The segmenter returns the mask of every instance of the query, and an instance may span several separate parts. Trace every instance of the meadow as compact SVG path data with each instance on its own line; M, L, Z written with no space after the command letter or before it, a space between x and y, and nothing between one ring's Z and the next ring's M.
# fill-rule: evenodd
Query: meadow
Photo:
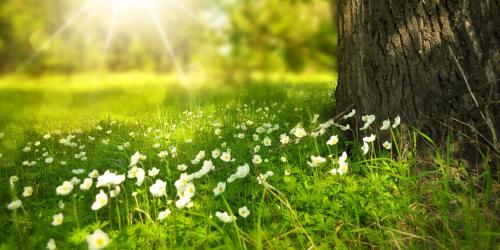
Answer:
M453 157L453 137L444 146L433 145L433 140L419 131L398 122L399 113L387 118L351 112L344 117L332 117L334 105L332 97L334 79L262 78L239 84L183 85L175 77L137 74L128 74L96 78L84 75L35 78L2 76L0 83L0 249L137 249L372 249L499 249L499 225L498 176L493 176L487 154L479 167L469 166L467 162ZM347 121L361 116L366 123L347 128ZM431 145L435 150L420 150L419 143Z

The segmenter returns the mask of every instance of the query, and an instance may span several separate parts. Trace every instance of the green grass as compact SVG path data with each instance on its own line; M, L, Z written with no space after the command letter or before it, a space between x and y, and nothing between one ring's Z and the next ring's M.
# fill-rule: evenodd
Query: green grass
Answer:
M285 81L261 82L234 85L216 84L194 87L177 84L174 78L131 74L97 79L88 76L72 77L50 77L39 79L5 77L0 80L0 131L5 134L0 143L0 249L43 249L52 237L59 249L88 249L86 237L96 229L101 229L111 237L110 249L162 249L211 248L234 249L382 248L413 249L431 248L456 249L498 249L499 239L497 190L499 186L485 161L479 172L470 171L463 161L451 158L452 138L429 157L415 147L417 141L431 140L416 132L409 132L411 140L402 144L400 128L387 131L379 131L381 118L367 131L358 133L360 138L348 139L348 134L333 126L317 137L307 136L296 143L281 145L279 136L284 133L295 139L290 132L298 123L310 134L331 117L333 105L330 95L333 87L330 82ZM85 192L76 185L69 196L56 195L56 187L75 176L73 169L86 169L85 173L76 177L83 179L95 168L101 174L108 170L127 175L131 155L138 151L148 157L137 165L146 171L145 183L137 187L134 179L127 179L121 186L121 193L101 209L92 212L91 207L100 188L94 186ZM212 158L216 169L203 177L192 181L196 188L192 208L176 209L176 189L174 184L182 172L177 169L177 164L188 164L187 173L197 172L203 163L191 163L200 150L207 151L204 160L212 159L211 151L217 148L224 152L230 147L234 163ZM223 195L215 196L212 190L245 163L251 165L249 176L228 184ZM347 151L349 168L344 175L330 173L343 151ZM154 198L148 189L158 179L165 180L167 197ZM362 137L372 133L378 136L367 155L361 153ZM223 223L214 214L225 211L238 217L233 223ZM327 161L314 169L307 165L312 155L325 157ZM178 155L162 159L156 155L172 146L176 147ZM76 147L62 145L58 140L73 134ZM6 205L17 198L22 201L23 207L16 210L8 210ZM277 128L269 133L258 134L255 130L267 123ZM262 186L257 181L257 175L269 171L274 173ZM52 215L64 213L64 223L52 227ZM173 213L164 220L158 221L158 213L168 207ZM238 215L238 209L246 205L251 213L246 219ZM328 146L326 142L332 134L340 136L338 144ZM392 150L382 148L382 138L392 138ZM22 196L24 186L33 186L33 196ZM161 170L154 178L146 175L153 166ZM254 153L266 160L257 165L252 163ZM74 157L81 152L87 153L85 162ZM266 136L273 140L269 147L261 143ZM37 161L35 166L23 166L24 161ZM12 185L8 179L16 175L19 180ZM216 136L216 122L220 124L221 134ZM47 157L53 157L53 164L44 163ZM116 148L125 143L131 144L122 150ZM312 121L315 113L319 115L318 123ZM234 136L242 132L246 138L240 139ZM256 145L262 147L258 153L253 152ZM61 200L66 204L62 209L57 205ZM259 135L259 141L253 141L253 134Z

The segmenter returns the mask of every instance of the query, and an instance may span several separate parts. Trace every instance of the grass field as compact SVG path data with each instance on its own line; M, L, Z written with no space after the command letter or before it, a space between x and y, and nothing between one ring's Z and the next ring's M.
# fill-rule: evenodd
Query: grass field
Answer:
M451 158L452 142L438 148L430 156L419 151L414 145L421 140L431 143L431 139L417 132L409 132L412 141L401 142L402 125L394 125L394 117L378 117L368 129L360 131L362 124L343 132L339 126L347 123L342 118L329 122L333 108L333 81L294 79L262 80L246 84L215 84L195 87L178 84L175 78L132 74L96 79L88 76L31 78L3 77L0 81L0 249L42 249L53 244L59 249L79 249L107 247L111 249L206 249L333 249L381 248L406 249L499 249L498 185L485 162L478 172L468 171L465 161ZM392 126L381 131L382 121L389 118ZM364 138L367 148L363 153Z

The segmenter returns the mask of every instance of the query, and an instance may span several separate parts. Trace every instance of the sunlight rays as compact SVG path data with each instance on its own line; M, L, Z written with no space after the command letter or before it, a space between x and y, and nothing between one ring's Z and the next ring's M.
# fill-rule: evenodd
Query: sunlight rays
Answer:
M99 0L88 0L77 10L71 15L69 19L50 36L44 43L51 43L54 39L60 35L65 31L83 14L94 4L92 3L95 3ZM42 51L42 49L38 48L37 48L33 54L18 68L22 69L23 68L33 61Z
M165 33L158 17L156 13L153 8L153 6L151 0L146 0L146 7L151 18L154 24L156 29L158 32L163 44L169 55L176 70L179 75L179 79L181 83L185 83L185 77L182 69L178 63L176 59L176 57L168 39Z
M98 71L100 72L103 68L107 55L110 46L113 38L113 35L122 7L119 3L120 0L115 0L113 4L114 5L116 5L116 8L113 8L113 12L110 24L110 26L107 33L104 45L104 48L102 52L103 54L100 59Z

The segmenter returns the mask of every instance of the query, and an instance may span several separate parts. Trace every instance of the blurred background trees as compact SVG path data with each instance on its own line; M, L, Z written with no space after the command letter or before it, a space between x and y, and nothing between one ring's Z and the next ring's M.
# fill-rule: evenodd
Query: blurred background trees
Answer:
M244 77L250 73L291 72L301 73L335 72L336 30L334 22L335 1L319 0L151 0L152 9L157 18L140 3L148 0L2 0L0 4L0 71L4 73L27 73L31 74L54 73L68 74L82 72L109 71L113 72L132 71L148 71L165 73L179 71L186 73L220 75L234 77ZM126 1L132 6L115 8L122 1Z

